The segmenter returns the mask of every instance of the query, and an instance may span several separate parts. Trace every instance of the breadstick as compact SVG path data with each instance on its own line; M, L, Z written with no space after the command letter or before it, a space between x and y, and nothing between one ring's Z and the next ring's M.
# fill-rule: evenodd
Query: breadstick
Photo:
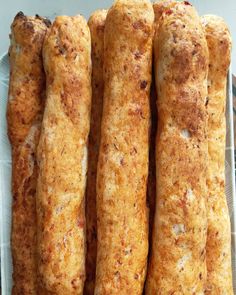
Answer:
M91 50L92 62L92 99L91 118L88 151L88 174L86 196L86 220L87 242L86 271L86 279L84 291L85 295L94 295L94 290L96 267L97 245L97 224L96 201L96 185L97 167L100 139L100 134L103 103L103 92L104 88L103 77L103 54L104 32L105 22L107 11L105 10L96 10L91 16L88 22L91 34L92 52Z
M12 213L12 224L11 241L13 264L13 285L12 294L36 294L36 219L35 196L37 173L37 169L35 161L35 155L40 129L40 125L43 109L43 99L45 87L45 78L41 53L44 37L50 22L38 16L34 17L29 17L20 12L15 17L11 27L11 45L9 49L10 70L9 96L7 113L8 131L9 138L12 146L12 192L13 196Z
M150 139L149 162L148 188L147 191L147 198L149 210L149 243L150 241L149 250L149 255L150 257L151 249L152 231L154 219L156 200L156 178L155 147L157 127L157 114L156 103L157 97L155 85L155 74L153 69L152 79L151 92L150 102L151 112L151 126ZM155 32L157 28L159 22L159 19L166 8L167 9L172 2L174 1L170 0L160 0L160 1L153 3L153 7L155 18Z
M45 41L43 49L44 64L46 72L47 86L47 98L37 156L39 168L39 175L37 187L38 246L38 263L39 281L41 288L40 293L63 295L68 294L82 294L85 278L85 225L84 198L87 168L87 140L90 122L91 86L91 59L90 55L91 49L90 33L86 21L81 15L73 17L60 16L55 19L48 37Z
M105 26L104 41L104 100L100 148L97 175L97 189L98 243L95 294L109 295L118 294L142 294L145 276L148 250L148 225L146 201L146 191L148 171L148 153L150 118L149 96L151 80L152 48L154 14L151 3L146 0L117 0L108 12Z
M207 287L206 294L212 294L216 295L225 294L229 295L233 294L231 262L231 235L229 214L225 194L225 151L226 129L225 113L226 99L227 74L230 62L231 46L231 39L229 31L223 19L216 16L211 15L202 17L202 21L208 45L209 53L208 91L208 102L207 106L208 114L208 173L207 177L208 193L208 229L206 253L207 261Z
M207 93L207 76L208 56L207 45L200 20L194 8L187 2L180 3L176 2L171 8L166 10L162 16L154 40L155 69L158 100L158 130L156 144L156 167L157 197L151 257L148 272L146 288L146 294L204 294L204 286L206 279L206 271L205 252L207 225L206 196L207 140L206 134L207 114L205 105Z

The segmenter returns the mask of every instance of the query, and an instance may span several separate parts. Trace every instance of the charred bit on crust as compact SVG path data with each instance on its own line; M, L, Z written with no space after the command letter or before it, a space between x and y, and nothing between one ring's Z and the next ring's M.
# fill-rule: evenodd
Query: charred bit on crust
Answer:
M144 80L142 81L141 81L140 85L140 89L145 89L148 83L146 83L148 82Z
M186 5L188 5L192 6L191 3L187 2L189 1L184 1L185 6Z
M51 25L51 21L49 19L42 17L37 14L34 16L38 19L42 20L47 27L49 28Z
M24 18L25 16L23 12L21 11L17 13L15 17L15 19L20 18Z

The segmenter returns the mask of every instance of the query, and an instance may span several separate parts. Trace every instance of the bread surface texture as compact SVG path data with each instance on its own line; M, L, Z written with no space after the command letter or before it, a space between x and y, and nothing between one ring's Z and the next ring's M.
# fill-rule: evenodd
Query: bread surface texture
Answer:
M85 278L85 257L86 253L85 220L85 203L84 198L87 168L87 141L90 123L91 89L91 46L90 33L85 19L78 15L73 17L63 16L56 17L43 47L43 53L47 84L47 97L40 139L37 154L37 158L39 166L39 174L37 188L38 246L38 277L41 288L39 294L83 294L83 290Z
M207 217L206 204L207 192L206 188L207 156L207 113L205 104L207 95L208 50L206 41L199 17L193 7L186 2L177 2L169 8L165 10L159 20L158 29L155 34L154 41L155 72L156 78L158 121L158 128L156 142L156 175L157 197L155 217L152 241L152 251L149 265L145 291L147 295L161 294L204 294L206 278L206 257L205 252L207 228Z
M42 96L45 86L45 77L43 73L42 53L41 55L43 41L50 22L46 19L36 16L37 17L26 16L20 11L16 16L11 26L11 31L10 38L11 44L9 50L10 72L9 96L7 112L8 126L8 133L11 144L15 147L23 143L29 132L37 116L42 113L42 107L43 103Z
M206 294L212 294L216 295L225 294L233 295L232 279L231 256L231 236L230 221L225 192L225 154L226 132L226 120L225 116L226 100L227 75L230 63L231 49L231 37L227 25L221 17L210 15L206 15L201 18L207 40L209 52L208 91L208 99L207 103L208 117L208 173L207 177L208 195L208 230L206 251L207 263L207 285Z
M136 0L132 1L118 0L111 7L106 18L104 38L104 99L100 149L99 156L97 181L98 244L95 294L142 294L146 271L148 248L148 224L146 200L146 193L148 170L150 111L149 101L151 78L153 29L154 15L151 3L147 1Z
M45 87L45 78L43 67L42 54L41 54L44 38L50 24L48 20L38 16L32 17L19 12L14 19L11 27L9 55L10 69L10 76L7 111L8 134L12 148L12 193L13 197L12 206L12 222L11 243L13 266L13 283L12 294L36 294L37 285L36 280L36 202L35 196L37 173L37 167L35 159L35 155L39 137L41 120L43 111Z
M165 11L169 9L176 4L176 1L172 0L160 0L153 3L153 7L155 18L155 28L159 23L159 21L162 15Z

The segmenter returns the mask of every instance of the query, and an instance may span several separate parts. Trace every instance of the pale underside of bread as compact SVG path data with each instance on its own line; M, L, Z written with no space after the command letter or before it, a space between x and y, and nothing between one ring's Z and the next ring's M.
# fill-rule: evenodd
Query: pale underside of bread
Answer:
M73 17L61 16L56 18L44 43L43 52L47 83L47 96L41 134L38 148L37 157L39 168L39 174L37 186L37 209L38 225L37 229L38 255L38 276L41 294L82 294L85 280L85 252L86 248L85 231L85 206L84 198L87 168L87 143L90 121L91 89L91 46L90 33L85 19L78 15Z

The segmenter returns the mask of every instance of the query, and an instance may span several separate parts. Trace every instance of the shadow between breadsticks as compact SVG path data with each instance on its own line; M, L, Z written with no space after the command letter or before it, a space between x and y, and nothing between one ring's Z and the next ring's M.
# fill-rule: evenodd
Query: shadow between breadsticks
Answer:
M86 194L86 227L87 237L86 272L86 279L84 293L86 295L93 295L94 291L96 268L97 244L97 223L96 200L96 188L97 166L100 142L101 130L101 124L103 104L103 94L104 90L103 71L104 37L105 19L106 21L107 10L96 10L90 17L88 23L91 34L91 40L92 48L91 52L92 62L92 97L91 116L89 140L88 151L88 172Z

